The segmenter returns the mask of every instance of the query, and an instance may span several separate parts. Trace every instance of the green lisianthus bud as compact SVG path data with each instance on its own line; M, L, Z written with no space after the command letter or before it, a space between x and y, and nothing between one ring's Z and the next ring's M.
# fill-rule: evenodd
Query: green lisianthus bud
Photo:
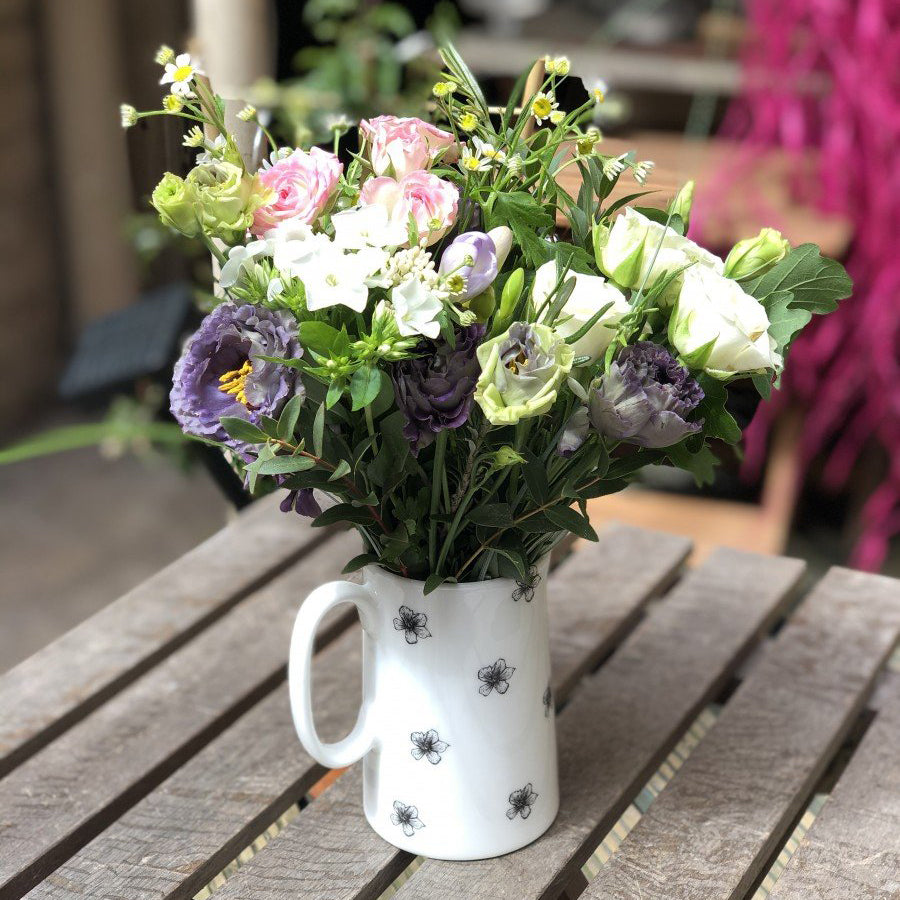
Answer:
M510 466L523 464L526 462L525 458L512 447L508 445L504 445L497 450L493 455L492 460L492 467L496 469L502 469Z
M501 293L499 307L494 318L491 334L497 336L506 330L510 324L524 287L524 272L523 268L517 268L509 276Z
M493 312L496 306L495 294L492 286L489 286L485 291L473 298L467 303L468 309L476 315L478 321L486 322Z
M521 419L545 414L556 401L559 387L571 370L575 352L550 326L516 322L503 334L479 346L475 354L481 367L481 374L476 385L475 399L490 423L496 425L515 424Z
M195 189L197 215L204 233L230 244L240 241L252 222L254 211L267 202L269 192L262 184L257 175L250 175L237 165L223 160L212 164L200 165L189 171L186 182Z
M158 213L162 223L189 237L196 237L201 229L195 209L196 193L194 186L175 174L166 172L152 193L151 203Z
M784 258L791 248L789 243L777 229L763 228L756 237L740 241L734 246L726 259L724 273L727 277L740 281L760 276L770 269Z
M672 200L667 208L667 212L680 217L685 227L685 232L689 223L695 188L695 183L692 179L684 184Z

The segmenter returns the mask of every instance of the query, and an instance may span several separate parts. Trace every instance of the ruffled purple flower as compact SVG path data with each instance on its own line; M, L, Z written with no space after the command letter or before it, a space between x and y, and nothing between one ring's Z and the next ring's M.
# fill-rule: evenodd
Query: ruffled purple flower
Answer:
M248 304L238 306L231 303L221 303L205 318L196 333L189 339L175 368L170 400L171 412L185 432L218 441L240 452L247 450L247 445L228 436L219 421L222 416L239 417L256 424L263 415L277 418L287 400L305 391L295 369L260 359L264 356L298 358L303 354L297 338L297 321L288 313Z
M311 488L289 490L279 505L280 510L285 513L294 512L303 516L314 518L321 514L322 510Z
M474 354L485 332L484 324L476 323L456 330L456 345L452 348L441 338L421 342L417 349L418 356L397 363L392 370L392 378L399 408L403 411L406 421L404 434L416 452L432 443L436 434L446 429L458 428L468 420L476 383L481 369Z
M649 448L667 447L700 430L702 422L688 422L687 418L705 396L695 378L666 349L650 342L639 342L624 349L591 389L589 403L590 423L601 435L616 440L622 440Z
M452 273L464 279L464 287L461 296L466 299L475 297L487 289L497 277L498 265L496 248L493 238L482 232L473 231L460 234L442 253L438 271L445 276Z

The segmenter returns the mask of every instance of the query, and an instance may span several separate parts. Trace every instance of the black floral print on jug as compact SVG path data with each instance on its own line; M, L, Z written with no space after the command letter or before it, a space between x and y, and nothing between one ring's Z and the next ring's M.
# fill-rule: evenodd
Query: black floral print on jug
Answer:
M507 665L505 659L501 658L492 664L481 668L478 672L478 678L482 683L478 689L480 694L486 697L494 690L501 695L506 693L509 687L509 681L516 668Z
M414 732L409 735L414 746L410 753L417 761L425 757L432 765L437 765L441 760L441 756L450 746L447 742L440 740L438 733L433 728L425 732Z
M431 633L427 627L427 616L423 613L418 613L407 606L401 606L399 610L399 616L393 619L393 625L396 631L403 631L407 644L416 644L418 640L431 637Z
M512 820L519 816L523 819L527 819L530 815L533 806L539 795L532 790L532 784L528 783L522 788L513 791L509 796L508 801L510 806L506 813L507 819Z
M391 820L394 825L402 827L404 835L410 837L414 835L415 831L425 827L424 823L419 819L417 807L410 805L406 805L399 801L395 801L393 805L394 811L391 815Z

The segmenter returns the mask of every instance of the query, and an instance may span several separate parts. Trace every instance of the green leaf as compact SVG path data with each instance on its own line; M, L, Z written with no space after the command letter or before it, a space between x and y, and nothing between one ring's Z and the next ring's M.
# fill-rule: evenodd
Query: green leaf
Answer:
M350 382L350 391L352 403L351 410L356 411L365 407L372 403L378 395L381 385L381 372L375 367L366 366L357 370L353 375Z
M598 541L597 535L587 519L570 507L564 504L550 507L544 511L547 518L561 529L592 541Z
M494 552L506 559L512 564L516 576L524 581L530 577L527 561L521 552L509 547L497 546L490 549Z
M510 525L513 519L512 511L508 503L489 503L473 508L468 512L467 517L471 522L479 525L505 527Z
M324 322L316 321L305 321L298 324L298 333L300 342L303 346L321 354L327 354L339 343L341 334L338 329Z
M313 527L322 527L340 523L361 524L373 524L374 520L372 514L367 507L354 505L349 503L340 503L325 510L311 523Z
M788 351L794 338L811 320L813 313L807 308L798 307L794 305L794 295L789 291L783 291L779 290L769 295L766 301L766 305L770 323L768 332L776 342L776 350L783 355Z
M342 459L338 463L334 471L330 476L328 480L332 482L337 481L347 476L351 472L351 468L349 464L346 460Z
M822 257L817 245L806 243L794 249L774 267L758 279L742 286L746 291L761 301L768 310L768 298L779 292L790 292L793 296L792 306L804 308L815 314L827 313L837 308L837 302L851 295L853 284L840 262Z
M531 451L526 451L527 462L522 471L529 493L536 505L543 505L549 499L550 491L545 466L539 457L535 456Z
M550 233L556 224L553 216L529 193L520 191L507 194L494 194L493 218L499 224L508 224L529 265L536 268L548 259L552 251L551 244L541 236L540 232Z
M688 449L687 444L690 440L688 440L667 448L665 452L672 464L693 474L697 485L712 484L715 477L715 469L720 461L705 442L695 451Z
M264 443L268 440L267 436L260 428L244 419L237 417L224 416L220 418L220 423L228 435L238 441L255 444L260 443Z
M287 402L278 420L277 429L277 437L284 441L290 442L293 438L298 419L305 399L302 395L296 395Z
M305 471L312 468L315 464L314 460L304 456L277 456L270 459L261 461L255 468L259 475L282 475Z
M326 408L324 403L320 403L319 407L317 408L313 423L312 433L313 445L315 455L321 458L323 453L324 437L324 429Z
M432 573L427 578L424 585L423 594L426 595L430 593L447 580L446 577L436 573Z
M771 396L772 384L772 376L768 373L759 373L751 376L751 380L760 395L763 399L767 399Z
M621 478L616 479L605 479L589 485L578 492L580 501L597 498L618 492L626 488L630 482Z
M742 434L741 430L733 416L728 412L725 406L728 394L726 386L720 381L705 374L700 374L697 379L704 392L704 398L700 403L692 417L695 421L704 420L703 433L708 437L720 439L730 444L735 444L740 441Z
M367 565L376 564L379 558L373 553L364 553L354 557L346 563L342 570L342 574L349 574L358 570Z
M552 522L542 513L537 513L522 520L516 524L516 528L520 531L526 533L552 533L561 531L559 526Z

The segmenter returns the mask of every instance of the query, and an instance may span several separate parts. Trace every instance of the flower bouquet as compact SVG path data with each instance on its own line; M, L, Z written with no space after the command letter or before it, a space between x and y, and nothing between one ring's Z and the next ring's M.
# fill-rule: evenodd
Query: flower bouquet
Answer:
M566 532L596 539L585 513L585 501L623 488L638 470L651 462L678 466L708 481L715 463L711 441L737 442L742 434L725 406L730 382L749 378L764 397L782 370L791 341L813 314L830 312L851 289L842 267L808 244L794 249L771 228L737 245L723 261L685 237L693 187L688 184L664 210L637 206L641 193L604 203L626 172L642 185L652 164L627 155L605 156L599 132L583 125L604 93L595 85L586 104L568 113L559 108L554 94L570 68L566 59L546 59L546 78L534 95L523 97L523 77L505 109L494 114L465 64L450 47L443 52L447 75L434 88L436 123L383 116L359 123L358 146L345 163L329 150L272 146L259 171L249 171L224 123L224 103L211 91L188 56L160 50L167 95L162 112L192 124L184 142L199 151L196 166L183 178L167 172L151 198L163 222L183 234L204 238L220 264L221 300L190 339L175 369L171 411L188 434L220 445L254 492L266 483L287 489L283 507L314 517L314 526L346 522L359 530L366 551L348 563L347 572L370 562L429 585L511 576L526 583L536 564ZM579 195L570 197L556 177L572 165L582 173ZM124 125L152 114L123 107ZM322 513L313 489L338 501ZM250 106L238 114L246 121L258 120Z
M219 297L176 363L170 409L187 434L220 446L252 492L282 488L282 509L313 517L315 527L345 523L359 530L363 550L343 570L366 569L364 587L338 581L315 591L302 606L290 658L295 723L310 753L328 766L347 765L380 741L381 754L367 777L366 815L379 833L410 851L462 859L505 852L532 840L551 823L558 802L546 631L546 559L566 533L597 540L586 513L587 501L620 490L647 464L667 464L711 480L717 442L736 444L742 433L725 405L732 383L749 380L765 398L782 371L791 342L813 315L830 312L852 289L844 270L809 244L794 248L771 228L736 245L723 261L686 237L693 189L689 183L662 209L640 205L641 190L609 199L622 177L643 185L653 164L627 154L606 156L600 133L590 125L593 105L604 100L603 84L589 85L587 102L568 112L555 96L570 67L566 58L546 58L543 83L528 92L524 73L505 108L492 110L465 63L449 46L441 52L446 71L434 86L433 121L383 116L359 122L357 140L342 160L337 151L348 124L335 122L333 149L279 147L248 106L237 117L266 134L271 150L258 168L245 161L225 123L225 107L187 56L162 48L164 110L144 113L123 106L124 125L157 113L180 117L190 126L184 142L199 153L187 177L166 173L151 199L165 225L206 241L219 266ZM357 603L375 664L365 689L391 702L367 704L355 731L341 744L323 745L315 734L309 702L309 660L315 623L336 602ZM582 177L576 196L567 193L557 176L574 166ZM458 724L481 714L488 704L491 727L468 732ZM443 758L455 760L443 781L422 781L422 764L447 772ZM503 734L529 734L527 746L511 750ZM489 789L500 773L510 781L496 798Z

